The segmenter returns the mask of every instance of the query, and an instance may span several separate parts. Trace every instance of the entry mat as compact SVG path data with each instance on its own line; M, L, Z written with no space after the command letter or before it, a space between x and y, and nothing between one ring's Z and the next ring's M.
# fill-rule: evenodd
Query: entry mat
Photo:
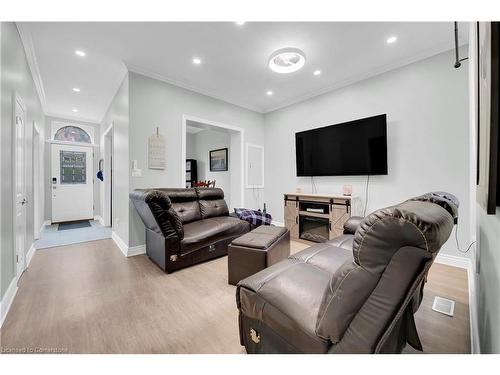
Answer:
M81 221L76 221L61 223L58 226L58 231L66 230L83 228L90 227L91 225L89 221L90 220L83 220Z

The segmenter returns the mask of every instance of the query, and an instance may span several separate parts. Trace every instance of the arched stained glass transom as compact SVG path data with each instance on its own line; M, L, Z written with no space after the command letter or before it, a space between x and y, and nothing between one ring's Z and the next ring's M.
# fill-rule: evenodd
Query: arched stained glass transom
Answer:
M57 130L54 136L54 140L73 142L87 143L91 143L91 139L89 134L84 130L79 127L75 126L66 126Z

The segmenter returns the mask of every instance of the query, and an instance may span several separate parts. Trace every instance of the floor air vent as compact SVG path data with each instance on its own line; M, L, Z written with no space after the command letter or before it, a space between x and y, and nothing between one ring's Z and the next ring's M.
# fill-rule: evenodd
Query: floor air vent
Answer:
M455 301L437 296L436 296L433 303L432 308L433 310L446 315L453 316L454 312Z

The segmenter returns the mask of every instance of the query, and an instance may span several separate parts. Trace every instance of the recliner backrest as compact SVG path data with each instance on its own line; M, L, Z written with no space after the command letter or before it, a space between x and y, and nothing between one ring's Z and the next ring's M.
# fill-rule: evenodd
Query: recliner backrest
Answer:
M432 262L434 255L449 237L453 226L453 215L441 205L432 202L435 197L422 196L375 212L364 219L355 233L353 247L354 262L346 262L332 277L329 290L325 295L317 322L316 331L319 336L331 340L335 345L332 351L347 352L357 352L361 351L372 352L377 341L388 326L412 287L422 273Z
M201 218L204 219L212 217L225 216L229 215L228 207L224 199L224 193L222 189L218 188L195 188L198 196Z
M195 188L163 188L157 189L167 195L172 203L172 207L180 218L183 224L185 224L202 219L199 205L198 200L198 195Z

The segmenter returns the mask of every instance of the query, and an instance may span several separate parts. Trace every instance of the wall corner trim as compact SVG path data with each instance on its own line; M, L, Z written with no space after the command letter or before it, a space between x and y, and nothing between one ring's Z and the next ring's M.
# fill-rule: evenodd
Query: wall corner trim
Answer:
M131 247L127 246L126 244L119 236L114 230L112 233L112 238L115 243L119 248L125 257L129 257L144 254L146 253L146 248L145 244Z
M2 327L9 310L16 295L18 290L17 282L16 281L16 277L14 277L9 285L9 286L1 301L0 302L0 327Z
M34 245L35 243L33 242L28 251L26 255L26 268L28 268L34 255L35 251L36 250Z
M16 26L23 45L27 62L31 72L33 81L41 103L42 110L46 115L46 96L43 83L40 72L33 42L32 36L30 30L22 23L16 21Z

